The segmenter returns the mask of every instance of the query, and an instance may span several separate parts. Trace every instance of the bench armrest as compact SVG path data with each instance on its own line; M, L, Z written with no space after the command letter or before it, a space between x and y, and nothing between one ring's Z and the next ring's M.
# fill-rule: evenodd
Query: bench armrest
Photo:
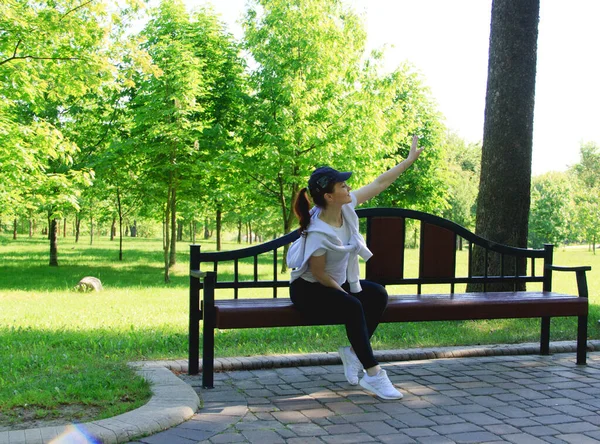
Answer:
M591 266L584 266L570 267L551 265L546 265L545 268L549 270L556 271L563 271L582 272L589 271L591 270Z
M546 264L545 267L546 270L555 271L570 271L576 273L576 277L579 297L588 297L588 289L587 284L586 271L591 271L591 266L586 266L568 267Z

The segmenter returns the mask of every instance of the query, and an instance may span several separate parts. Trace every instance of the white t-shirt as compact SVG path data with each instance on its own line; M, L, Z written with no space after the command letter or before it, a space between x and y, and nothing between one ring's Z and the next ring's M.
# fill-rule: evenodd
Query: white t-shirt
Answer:
M346 283L346 272L348 264L349 253L340 252L331 250L328 251L324 248L318 248L311 256L321 256L326 254L325 272L335 281L340 285ZM330 226L342 242L342 245L348 245L351 235L349 225L342 216L342 226L338 227ZM323 241L327 239L327 235L320 232L308 232L306 239L306 248L310 248L311 243L317 246L322 245ZM318 282L311 272L310 268L300 277L309 282Z

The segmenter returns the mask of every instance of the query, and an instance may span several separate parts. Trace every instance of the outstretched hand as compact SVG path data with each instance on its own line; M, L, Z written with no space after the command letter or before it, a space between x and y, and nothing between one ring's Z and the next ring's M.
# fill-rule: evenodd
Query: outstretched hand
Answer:
M419 148L418 145L418 137L417 135L413 135L412 143L411 146L408 157L407 159L412 162L414 162L420 155L423 151L424 147Z

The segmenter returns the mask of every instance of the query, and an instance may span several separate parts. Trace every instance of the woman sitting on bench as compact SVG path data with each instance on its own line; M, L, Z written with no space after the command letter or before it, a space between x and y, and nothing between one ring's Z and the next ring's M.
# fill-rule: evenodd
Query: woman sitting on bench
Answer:
M300 221L301 237L288 249L287 264L294 269L291 273L290 296L293 303L308 319L318 320L335 318L344 323L351 347L340 347L339 351L347 381L353 385L359 384L358 374L364 374L360 381L362 387L383 399L399 399L403 396L391 383L385 370L381 368L374 356L370 339L378 325L387 304L388 296L386 289L377 283L359 279L358 255L367 261L372 255L358 229L358 218L353 208L380 194L387 188L418 158L424 148L418 148L418 138L414 135L408 158L382 174L371 183L353 192L346 183L352 172L341 172L329 167L318 168L309 176L308 187L300 190L296 200L294 210ZM315 206L310 210L308 192Z

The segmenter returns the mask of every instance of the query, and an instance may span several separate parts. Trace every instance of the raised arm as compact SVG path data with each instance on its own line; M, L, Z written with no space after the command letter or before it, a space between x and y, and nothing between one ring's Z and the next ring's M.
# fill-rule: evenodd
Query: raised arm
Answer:
M418 148L418 137L415 135L412 140L410 151L408 157L394 167L385 172L376 178L373 182L358 189L354 193L357 199L357 204L359 205L376 196L389 187L420 155L424 148Z

